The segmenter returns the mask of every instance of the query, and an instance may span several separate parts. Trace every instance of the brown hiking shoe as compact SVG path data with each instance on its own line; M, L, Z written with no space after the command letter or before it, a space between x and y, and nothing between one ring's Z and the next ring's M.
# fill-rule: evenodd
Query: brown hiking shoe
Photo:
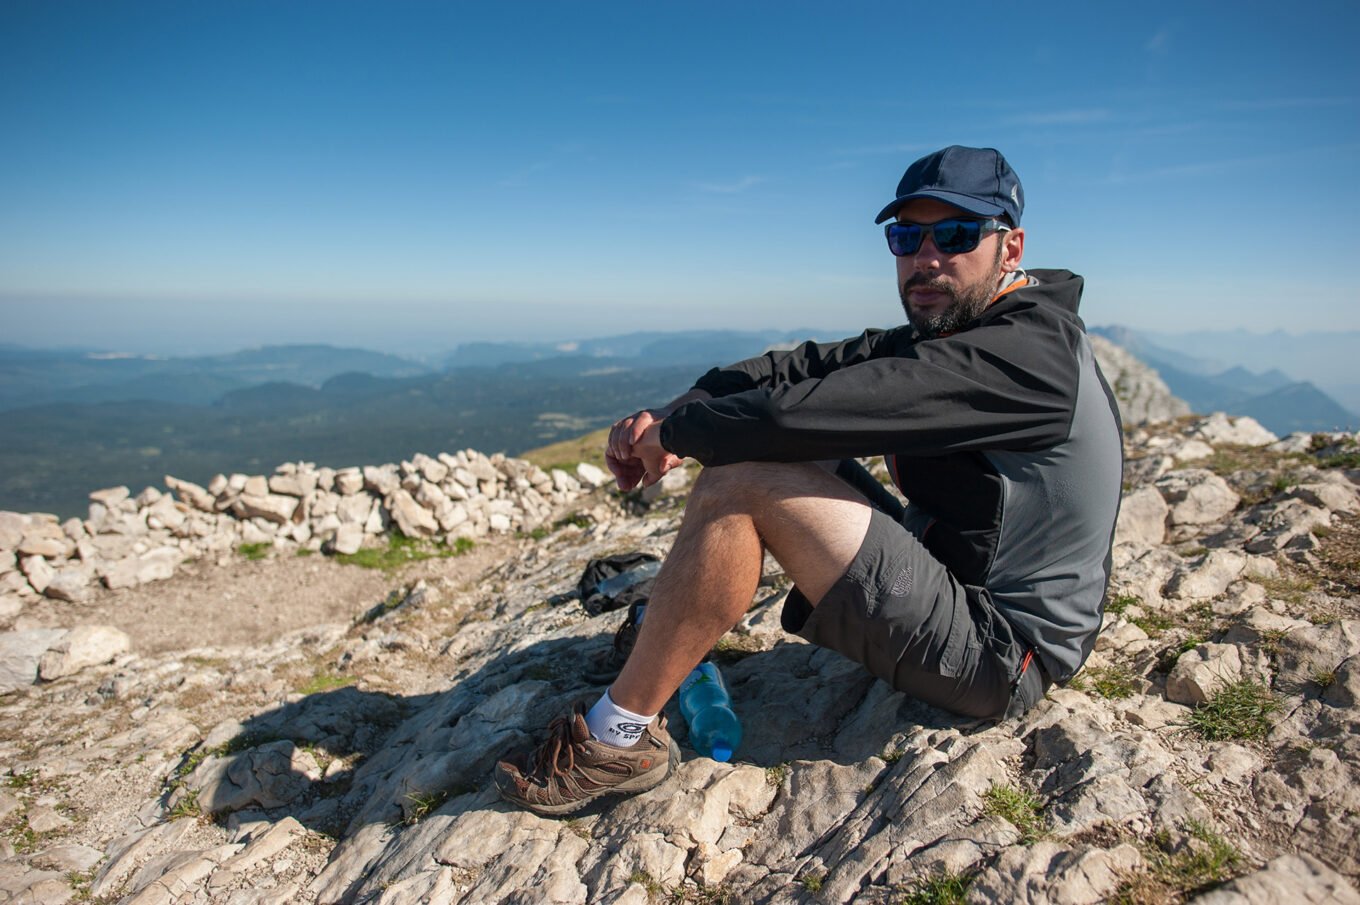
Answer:
M638 616L640 610L647 604L646 598L631 603L627 616L615 633L610 649L596 654L581 675L588 682L599 685L608 685L617 678L631 653L640 631Z
M498 763L495 769L495 780L502 798L540 814L561 815L577 810L597 798L613 794L630 794L648 790L662 783L681 761L678 747L667 731L665 715L661 713L643 732L642 738L633 746L624 749L593 739L586 725L584 708L578 704L568 716L558 717L550 724L547 739L535 749L515 755Z

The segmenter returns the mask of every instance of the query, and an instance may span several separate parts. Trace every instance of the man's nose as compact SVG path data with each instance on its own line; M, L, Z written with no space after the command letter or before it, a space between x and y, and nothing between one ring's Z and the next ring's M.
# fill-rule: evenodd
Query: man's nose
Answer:
M941 263L941 255L933 240L933 235L928 233L922 240L913 261L914 268L917 272L934 271L939 270Z

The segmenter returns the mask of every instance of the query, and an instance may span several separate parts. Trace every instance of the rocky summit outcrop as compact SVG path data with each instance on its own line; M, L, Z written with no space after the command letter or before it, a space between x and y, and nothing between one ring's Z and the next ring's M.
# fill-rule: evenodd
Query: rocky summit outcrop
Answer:
M1168 421L1191 413L1189 405L1175 396L1156 371L1121 347L1099 335L1091 334L1089 339L1101 369L1117 398L1123 422L1127 425L1141 425Z
M1126 496L1116 536L1114 580L1097 649L1082 672L1020 720L1000 724L959 719L893 692L852 663L782 633L777 616L789 583L771 561L746 619L714 649L746 731L735 763L719 764L693 753L678 713L668 711L685 760L665 784L638 797L598 803L567 819L543 819L499 802L489 774L496 757L527 742L571 703L600 693L584 679L622 618L619 610L592 618L567 594L590 558L633 549L665 554L683 515L683 471L650 503L603 488L577 491L507 540L507 555L474 575L439 572L440 558L414 562L391 574L391 593L346 621L283 634L254 645L145 654L96 628L71 624L29 644L35 677L0 698L0 902L211 903L863 903L1360 902L1360 446L1352 435L1271 437L1246 420L1188 417L1129 430ZM237 483L232 503L209 487L183 516L233 511L255 524L317 528L315 489ZM396 471L366 491L396 522L406 495L436 521L445 479ZM299 501L280 524L252 500L273 495ZM346 473L350 496L369 486L363 470ZM30 595L23 607L80 605ZM100 593L136 596L139 586Z

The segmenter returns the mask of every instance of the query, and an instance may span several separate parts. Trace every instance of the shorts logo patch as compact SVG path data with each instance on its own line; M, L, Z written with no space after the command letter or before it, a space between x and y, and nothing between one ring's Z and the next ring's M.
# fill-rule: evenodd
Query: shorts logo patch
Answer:
M913 581L913 574L911 566L909 565L904 567L895 580L889 592L891 596L901 597L907 595L910 591Z

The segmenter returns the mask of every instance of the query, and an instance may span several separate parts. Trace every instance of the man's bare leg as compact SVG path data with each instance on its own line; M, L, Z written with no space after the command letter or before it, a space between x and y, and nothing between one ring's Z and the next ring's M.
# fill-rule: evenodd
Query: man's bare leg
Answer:
M691 494L677 539L655 582L640 632L629 659L608 693L617 705L640 714L656 714L715 643L743 617L754 595L760 576L764 549L768 549L814 606L846 571L863 543L872 510L864 499L841 480L815 464L743 463L705 469Z

